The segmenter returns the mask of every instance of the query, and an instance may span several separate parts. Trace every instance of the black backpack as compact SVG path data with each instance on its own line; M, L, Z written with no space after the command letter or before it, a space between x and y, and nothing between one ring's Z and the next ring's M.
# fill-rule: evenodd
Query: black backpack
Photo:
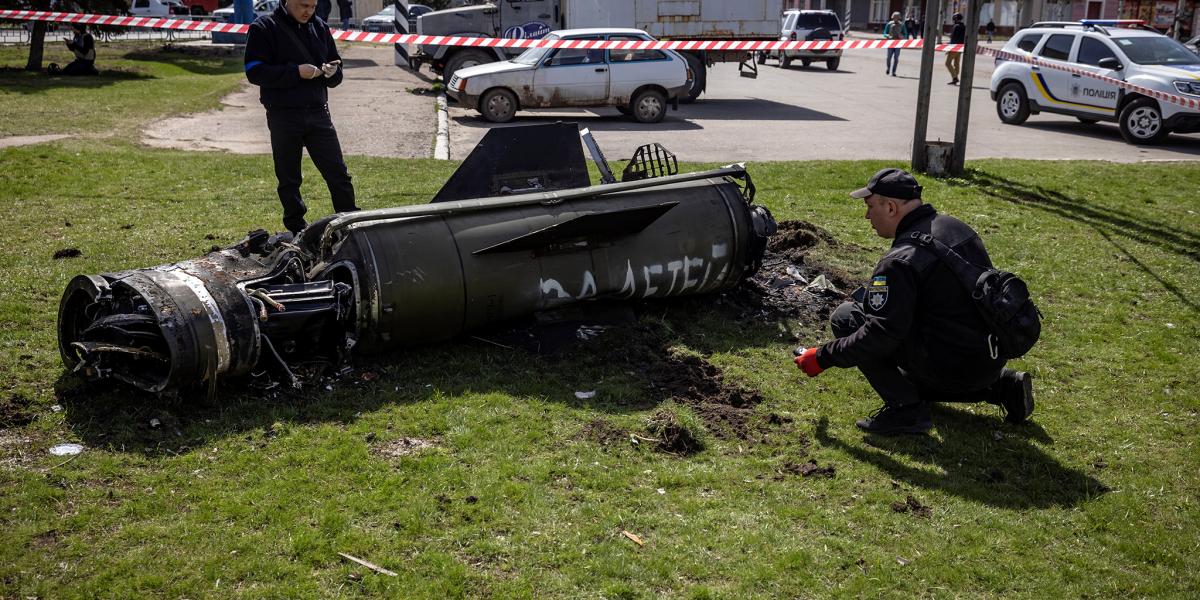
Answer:
M1013 273L992 268L981 267L969 261L931 235L912 232L909 236L911 243L932 249L953 272L972 298L979 313L991 333L988 341L993 358L1015 359L1024 355L1034 346L1040 337L1042 315L1030 298L1026 283Z

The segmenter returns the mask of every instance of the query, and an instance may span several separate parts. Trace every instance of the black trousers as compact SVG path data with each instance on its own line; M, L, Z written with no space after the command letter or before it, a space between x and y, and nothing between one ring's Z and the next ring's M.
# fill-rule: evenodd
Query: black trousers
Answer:
M334 212L358 211L351 179L344 161L341 147L327 107L299 109L268 109L267 114L275 172L278 182L277 192L283 208L283 225L296 234L308 225L304 219L307 209L300 195L302 181L301 166L302 151L306 149L330 190Z
M926 354L911 340L906 340L888 358L858 365L860 371L886 404L893 406L904 406L924 402L997 402L999 391L996 384L1004 370L1003 363L983 365L976 369L949 374L931 364L922 364L913 358ZM831 329L836 337L847 337L857 330L867 321L861 304L847 301L841 304L830 316Z

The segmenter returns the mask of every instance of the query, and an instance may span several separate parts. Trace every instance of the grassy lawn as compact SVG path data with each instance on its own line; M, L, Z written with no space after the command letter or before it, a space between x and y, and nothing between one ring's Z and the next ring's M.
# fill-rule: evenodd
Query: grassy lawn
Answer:
M864 438L852 423L879 403L857 371L834 370L804 379L790 362L790 347L829 339L816 319L749 318L712 300L649 304L635 327L611 331L560 356L538 356L469 339L361 360L354 377L282 396L226 382L214 402L197 395L172 400L83 385L61 367L54 326L59 296L69 277L189 259L254 229L279 227L270 157L146 150L122 135L0 150L0 480L0 597L690 597L961 596L974 597L1195 597L1200 590L1199 388L1194 357L1200 350L1200 222L1196 168L1174 164L1117 165L1083 162L979 161L960 179L924 181L928 201L979 229L995 261L1028 279L1046 318L1043 340L1018 366L1034 373L1038 405L1032 424L1009 426L991 406L940 406L930 437ZM883 162L751 163L759 199L781 220L807 220L833 235L805 256L807 263L862 279L885 247L846 196ZM648 336L763 398L749 411L748 436L710 425L703 451L683 457L628 443L628 433L650 437L648 420L664 406L679 406L626 360ZM14 93L25 74L0 71L0 133L101 132L164 114L99 114L160 84L162 110L176 112L194 75L171 58L130 67L160 74L92 89L94 108L29 124L38 103L63 103L58 87ZM427 202L454 169L454 163L349 157L363 208ZM329 211L328 194L308 161L304 193L314 213ZM194 83L217 100L239 77L222 75ZM389 578L340 559L338 551L361 557L399 574ZM65 441L87 446L76 458L51 456L47 449ZM800 475L807 462L835 469L831 477ZM81 250L79 258L53 259L65 247Z
M218 107L220 98L234 90L244 81L241 56L197 56L166 50L161 43L143 42L97 43L97 66L101 74L97 77L65 77L23 71L29 47L9 45L0 46L0 136L64 133L89 136L110 135L133 140L137 135L137 125L171 115L204 111ZM74 58L60 41L67 33L47 33L43 68L53 62L64 66Z

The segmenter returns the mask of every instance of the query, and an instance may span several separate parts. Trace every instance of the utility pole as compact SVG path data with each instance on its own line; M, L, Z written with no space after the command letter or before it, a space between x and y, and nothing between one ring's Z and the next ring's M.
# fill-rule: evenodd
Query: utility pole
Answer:
M965 17L966 23L966 36L964 52L961 62L958 103L956 117L954 143L948 171L952 175L961 175L964 169L967 135L969 122L974 70L978 40L979 16L979 0L966 0L967 13Z
M924 26L920 73L911 162L911 166L914 172L924 172L927 164L926 146L935 42L935 29L939 31L941 25L939 0L925 0L924 15Z

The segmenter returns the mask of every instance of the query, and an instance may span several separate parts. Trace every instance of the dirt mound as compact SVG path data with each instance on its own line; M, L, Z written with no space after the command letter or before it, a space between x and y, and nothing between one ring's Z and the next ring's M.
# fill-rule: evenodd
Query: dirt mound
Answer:
M823 322L829 314L858 284L846 272L808 259L808 252L819 246L841 248L846 246L837 241L827 232L802 220L779 222L779 230L770 240L759 270L739 286L721 296L720 303L734 310L737 317L763 319L794 318L806 323Z
M657 445L660 450L683 455L689 455L701 451L705 446L702 435L693 424L687 422L681 415L679 411L665 408L655 412L648 421L647 430L657 440Z

